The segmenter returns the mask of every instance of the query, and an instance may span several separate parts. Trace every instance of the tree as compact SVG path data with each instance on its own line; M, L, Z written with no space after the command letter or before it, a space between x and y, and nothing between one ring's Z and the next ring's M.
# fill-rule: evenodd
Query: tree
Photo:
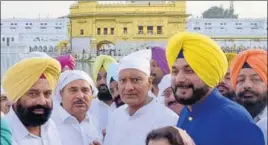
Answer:
M203 18L233 18L237 19L238 18L238 14L234 14L234 9L232 8L228 9L224 9L222 6L218 7L219 6L214 6L210 8L202 13Z

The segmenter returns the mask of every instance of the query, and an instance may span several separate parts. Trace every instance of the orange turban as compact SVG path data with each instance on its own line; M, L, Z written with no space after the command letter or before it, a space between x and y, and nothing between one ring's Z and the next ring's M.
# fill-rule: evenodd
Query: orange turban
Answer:
M256 72L265 83L267 87L267 52L266 50L256 49L251 49L249 50L243 51L236 56L233 60L230 69L231 79L234 89L236 88L236 84L238 75L244 64L246 63Z

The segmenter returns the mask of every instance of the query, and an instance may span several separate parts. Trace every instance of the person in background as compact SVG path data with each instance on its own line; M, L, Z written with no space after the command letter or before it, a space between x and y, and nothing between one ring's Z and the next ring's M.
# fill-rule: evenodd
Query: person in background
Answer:
M194 141L192 139L186 132L181 129L175 127L169 126L165 127L164 127L153 130L147 135L146 141L146 145L195 145Z
M152 53L151 51L152 56L150 64L151 71L152 83L153 84L152 89L150 92L151 94L149 95L153 95L157 97L157 101L161 104L164 104L164 97L163 99L162 94L159 93L159 90L162 88L159 88L159 85L162 80L162 78L166 75L170 73L166 58L165 53L165 49L160 47L154 47L151 49Z
M0 141L1 139L1 145L12 145L12 133L8 125L8 124L4 118L4 114L1 110L1 117L0 119L1 123L0 128L1 126L1 136Z
M166 106L172 110L177 114L180 115L181 111L182 110L184 106L178 103L174 96L171 86L171 75L170 74L166 75L165 75L162 80L160 84L159 83L159 88L162 88L158 92L162 94L164 98L164 102L165 106Z
M97 57L93 65L93 80L95 83L98 90L97 98L93 99L91 103L91 106L89 111L94 115L96 116L100 123L100 125L99 123L101 129L104 130L106 129L108 121L108 116L110 112L116 108L115 104L113 104L113 100L112 95L111 95L107 85L107 70L110 64L112 63L116 63L116 60L113 58L109 56L105 55L101 55Z
M169 38L166 53L169 65L171 69L172 87L176 100L185 106L180 115L177 127L187 131L197 145L264 145L265 143L263 134L260 128L255 123L250 115L245 108L225 97L223 97L216 87L218 83L222 80L226 73L228 68L228 63L225 55L217 43L210 38L202 34L190 32L181 32Z
M4 112L2 113L7 114L9 111L12 104L12 100L11 102L6 95L2 86L1 87L1 112Z
M52 94L57 84L61 70L60 65L57 60L50 57L35 57L31 58L26 58L22 60L15 64L7 70L3 77L3 81L2 85L8 98L14 102L10 111L4 118L7 122L12 131L12 145L28 145L32 144L37 145L61 145L61 141L55 125L53 121L50 118L53 106L52 99Z
M94 84L93 80L90 78L88 74L83 71L79 70L65 70L61 75L56 90L56 96L60 97L60 103L59 107L54 109L53 113L51 118L54 120L60 135L63 145L76 145L74 144L82 145L89 145L92 141L97 140L102 142L102 137L101 130L99 127L96 117L88 113L88 110L90 106L93 96L97 94L98 91Z
M226 74L222 80L217 86L218 89L221 94L226 97L230 99L231 100L236 101L234 100L235 98L235 93L232 86L230 76L230 68L233 58L238 54L234 53L225 53L228 63L228 69Z
M62 55L55 58L60 62L61 66L62 73L63 72L67 70L74 70L75 68L76 63L75 62L75 58L70 54L65 54L67 55Z
M113 98L113 100L117 108L125 104L124 101L123 103L119 94L118 87L118 63L113 63L112 65L111 63L107 71L107 85L110 92Z
M254 119L257 124L263 131L266 143L267 145L267 87L267 50L254 49L250 50L250 49L244 51L240 53L235 57L231 66L231 75L232 84L236 94L236 101L240 104L245 107Z
M126 104L116 109L110 116L106 134L104 142L104 145L145 145L146 135L153 129L166 126L175 126L177 121L178 117L174 112L163 105L157 103L154 97L148 95L148 91L152 88L152 79L150 76L150 57L148 52L149 50L142 50L140 51L134 52L126 56L121 59L118 68L118 82L119 93L122 100Z

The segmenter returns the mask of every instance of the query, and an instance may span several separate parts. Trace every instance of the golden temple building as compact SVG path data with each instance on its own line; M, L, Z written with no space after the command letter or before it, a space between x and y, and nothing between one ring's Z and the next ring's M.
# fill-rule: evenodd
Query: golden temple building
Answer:
M69 16L70 21L69 28L69 32L71 48L73 52L80 52L84 51L88 52L92 52L97 49L101 50L103 49L125 51L133 50L138 48L142 49L154 46L156 45L164 47L166 46L166 40L176 32L185 31L187 17L186 10L186 1L130 1L105 3L101 3L97 1L78 1L70 7L70 12Z

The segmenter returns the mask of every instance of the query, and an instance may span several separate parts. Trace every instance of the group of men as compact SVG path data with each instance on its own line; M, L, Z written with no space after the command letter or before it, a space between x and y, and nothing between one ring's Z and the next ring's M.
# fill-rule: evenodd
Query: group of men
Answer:
M46 55L34 54L27 56L7 70L2 79L1 102L1 111L7 115L1 116L1 144L26 145L32 144L37 145L145 145L146 137L152 130L168 126L174 126L186 131L196 145L267 145L267 51L254 49L241 52L237 54L224 54L218 44L208 37L202 34L187 32L180 32L170 38L166 49L158 47L147 50L140 50L123 57L118 61L110 56L102 55L97 57L94 63L91 75L79 70L75 70L74 59L70 56L62 59L50 57ZM65 64L70 64L67 68Z

